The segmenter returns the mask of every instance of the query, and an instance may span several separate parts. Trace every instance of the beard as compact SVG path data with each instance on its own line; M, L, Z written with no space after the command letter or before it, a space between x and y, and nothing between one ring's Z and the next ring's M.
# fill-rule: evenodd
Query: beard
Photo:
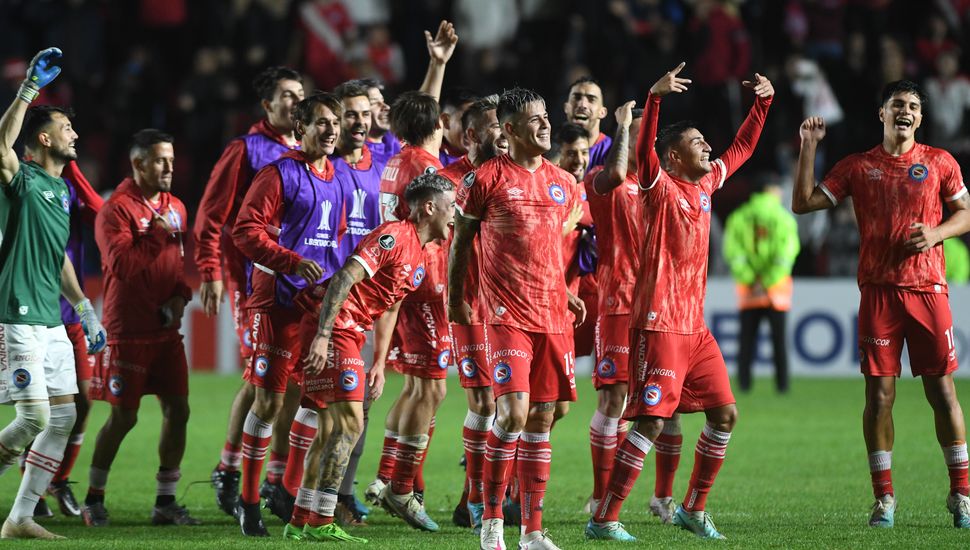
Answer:
M62 147L51 148L49 154L54 160L65 163L73 160L77 160L77 155L76 150L72 150L70 146L66 145Z

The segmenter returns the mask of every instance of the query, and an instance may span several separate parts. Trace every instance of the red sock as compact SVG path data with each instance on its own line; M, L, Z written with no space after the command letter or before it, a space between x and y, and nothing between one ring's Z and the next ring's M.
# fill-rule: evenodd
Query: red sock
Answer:
M959 493L965 496L970 496L970 478L968 478L968 455L966 442L959 442L952 446L943 448L944 453L950 479L950 484L951 494Z
M488 434L485 449L483 475L483 497L485 506L483 519L503 518L502 505L504 499L516 453L517 444L520 434L519 432L508 433L497 424L494 424Z
M392 476L397 454L397 443L398 433L389 430L385 430L385 434L377 476L377 478L388 484Z
M633 423L629 421L623 420L621 419L618 425L617 438L617 449L622 444L630 430L632 429Z
M654 448L656 452L656 476L654 494L657 498L671 497L675 475L679 464L683 438L681 434L676 435L661 433L654 442Z
M279 484L285 471L288 458L288 454L283 454L271 450L269 460L266 466L266 479L269 483L274 485Z
M272 432L271 424L260 420L251 410L245 419L242 441L242 474L243 479L241 497L242 501L248 504L255 504L259 502L258 486L264 459L269 446Z
M299 487L297 491L292 515L289 523L295 527L300 528L309 523L310 517L316 508L316 490Z
M317 430L317 414L310 409L300 408L294 418L289 435L290 452L288 456L282 480L283 485L290 495L296 495L301 485L303 475L305 458Z
M316 512L312 512L310 515L307 523L312 527L318 527L329 524L334 523L334 516L324 516Z
M517 472L520 485L520 498L523 534L542 530L542 520L543 504L547 483L549 479L552 453L549 437L549 433L522 433L518 443L517 462Z
M242 455L242 444L234 444L227 440L221 453L220 461L217 470L222 471L228 471L232 472L239 471L241 467Z
M722 432L714 429L706 423L695 448L695 462L684 503L684 509L689 512L704 510L709 492L724 461L726 450L730 437L730 432Z
M78 456L84 437L84 433L70 435L60 467L51 482L56 483L66 481L69 477Z
M410 436L400 435L397 442L397 456L394 466L390 485L393 493L399 495L409 494L414 491L415 479L427 447L427 435Z
M593 498L598 501L603 497L613 464L617 449L617 432L618 418L607 417L597 409L590 423L589 432L594 484L593 493Z
M425 485L423 475L423 471L424 463L427 457L428 451L430 447L430 442L434 432L435 426L435 417L433 417L431 421L428 433L428 441L427 446L421 455L416 474L413 482L414 490L415 491L423 493L425 489Z
M508 484L509 488L508 492L510 500L514 503L518 504L520 501L519 480L517 475L518 467L517 462L518 458L516 452L512 459L512 465L509 474L509 482Z
M882 496L888 494L893 496L894 492L892 485L891 462L892 451L877 451L868 454L870 468L870 472L874 496L878 499Z
M618 521L620 511L626 498L632 490L635 483L642 470L644 459L653 445L648 439L638 432L630 431L622 444L618 449L615 456L615 460L605 494L594 514L595 520L600 523Z
M482 502L482 480L485 456L485 446L492 421L492 417L484 417L469 411L463 429L463 440L466 462L466 485L464 493L467 497L466 502L478 503Z

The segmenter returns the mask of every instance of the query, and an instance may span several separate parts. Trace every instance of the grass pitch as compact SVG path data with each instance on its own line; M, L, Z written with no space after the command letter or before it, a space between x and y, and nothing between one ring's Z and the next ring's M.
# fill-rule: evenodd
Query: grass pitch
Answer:
M631 546L701 548L970 548L970 533L954 530L944 504L949 485L941 451L934 437L932 413L925 402L919 381L903 378L899 384L895 416L894 484L899 502L895 530L874 530L866 526L871 497L865 448L861 437L862 379L834 380L795 379L790 396L774 396L768 380L759 380L752 395L739 395L740 420L707 507L727 541L708 543L674 527L661 525L645 511L653 486L653 454L648 457L646 468L620 519L640 541ZM246 539L232 519L217 509L207 480L223 443L228 408L240 381L235 377L198 374L191 377L192 415L179 498L206 525L199 527L152 527L149 520L154 497L160 415L154 399L144 399L138 426L128 435L110 474L106 500L113 524L103 529L86 529L78 518L56 517L41 523L70 540L55 542L0 541L0 548L90 548L105 549L156 548L283 548L295 545L281 540L282 524L268 513L264 517L273 538ZM449 395L441 409L426 465L427 509L443 528L437 535L415 531L380 510L373 510L366 527L351 531L372 540L367 547L385 549L478 548L475 536L450 524L451 513L460 495L463 472L457 464L462 453L461 428L466 405L456 378L449 379ZM553 432L553 469L546 499L545 524L553 540L562 548L620 548L632 545L584 541L583 528L588 518L579 512L592 488L587 427L596 402L592 386L585 380L579 383L580 399ZM358 475L358 498L376 471L384 415L401 386L401 377L391 375L384 397L373 406L367 447ZM83 499L94 438L105 418L108 406L96 403L74 475L76 496ZM698 414L684 417L684 446L674 497L683 497L693 461L693 446L704 419ZM0 514L8 513L19 479L14 469L0 479ZM957 382L965 405L970 397L970 382ZM1 407L0 426L13 418L13 407ZM505 535L510 548L515 548L518 528L509 528ZM188 483L197 480L205 481L186 490Z

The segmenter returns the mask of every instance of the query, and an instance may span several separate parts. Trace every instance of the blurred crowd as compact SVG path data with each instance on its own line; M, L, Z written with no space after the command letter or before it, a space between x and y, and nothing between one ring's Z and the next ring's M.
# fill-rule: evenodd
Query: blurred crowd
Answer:
M778 93L761 144L754 158L715 201L714 210L721 221L747 197L760 180L772 179L787 189L797 154L797 126L807 114L824 116L829 128L817 169L822 173L847 154L879 144L878 93L884 83L906 77L923 84L929 97L919 141L946 148L970 171L970 82L965 52L970 46L970 0L122 0L3 0L0 4L0 58L4 96L13 97L32 53L50 45L63 48L63 73L41 100L75 107L81 167L100 191L111 190L128 172L127 148L130 137L138 128L155 127L175 134L177 159L174 191L194 212L213 164L229 138L244 132L261 115L250 81L266 65L288 64L307 75L306 89L328 89L352 77L375 77L386 83L385 97L420 86L428 60L422 30L435 28L441 19L454 20L460 40L444 86L465 86L486 94L514 85L534 88L545 96L554 125L561 124L569 84L582 74L600 80L610 114L603 131L613 133L613 109L630 98L641 102L651 83L682 60L693 83L689 92L665 103L661 124L686 117L696 122L716 152L724 150L752 100L738 82L757 70L772 80ZM859 242L849 201L834 210L798 218L802 248L794 275L853 276ZM710 263L715 274L727 274L723 261ZM712 251L720 250L717 226L712 233Z

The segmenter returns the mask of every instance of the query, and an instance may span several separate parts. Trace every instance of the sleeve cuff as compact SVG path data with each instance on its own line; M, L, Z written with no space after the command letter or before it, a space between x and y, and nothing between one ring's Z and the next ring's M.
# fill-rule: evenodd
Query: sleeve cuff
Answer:
M823 184L819 184L818 187L827 197L834 206L838 206L839 202L827 187Z
M961 190L952 196L945 198L946 202L951 202L956 200L967 194L968 192L967 188L964 186Z
M374 276L375 272L369 264L360 256L355 254L350 257L359 263L363 267L365 271L368 275L368 278L372 278Z
M655 187L661 177L662 169L658 167L658 172L656 176L650 184L650 185L645 187L638 183L638 187L643 191L647 191Z

